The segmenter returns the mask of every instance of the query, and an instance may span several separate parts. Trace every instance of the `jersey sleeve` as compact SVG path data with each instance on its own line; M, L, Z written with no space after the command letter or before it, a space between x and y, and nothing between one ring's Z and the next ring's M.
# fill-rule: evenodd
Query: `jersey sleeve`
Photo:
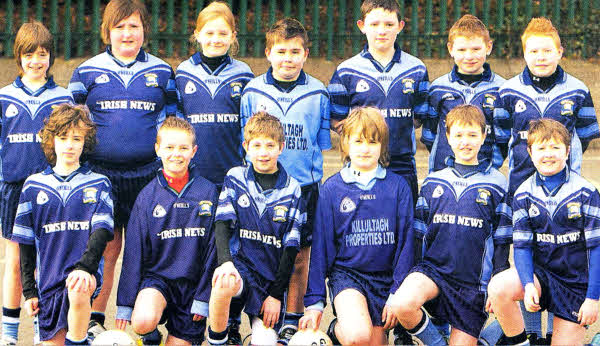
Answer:
M35 245L35 237L33 213L33 201L31 198L31 186L26 182L21 192L19 203L17 209L13 228L12 241L28 245Z
M440 99L434 91L434 88L430 86L430 88L428 92L427 101L428 110L426 116L422 120L423 125L422 132L421 141L427 148L430 153L434 142L437 135L437 129L439 121L438 107Z
M495 210L495 218L493 222L494 231L493 240L495 244L508 244L512 243L513 228L512 221L512 209L509 205L509 200L506 192L497 206Z
M425 121L427 118L429 110L428 102L429 84L429 79L426 67L421 79L418 84L415 97L413 110L415 119L421 122Z
M226 175L221 192L219 196L219 200L215 218L215 221L233 221L233 225L237 223L237 216L235 207L236 193L232 182L230 177Z
M427 234L428 230L429 210L429 203L425 194L427 180L421 189L416 205L414 214L413 229L413 235L415 239L415 256L415 261L421 260L425 252L426 246L425 238Z
M99 194L98 199L91 221L91 233L101 228L105 229L113 233L114 231L114 218L112 190L111 184L109 180L105 179L101 185L102 189L97 193Z
M166 99L165 110L167 116L177 116L182 117L182 114L178 113L178 101L177 90L175 80L175 75L171 67L170 70L170 76L165 86L164 93L165 91Z
M408 184L404 183L398 191L397 202L397 210L396 214L397 222L396 237L397 245L394 263L394 272L393 277L394 281L390 291L390 295L394 294L402 282L413 266L415 261L414 256L414 230L413 232L414 216L413 209L407 206L414 205L411 191Z
M317 135L317 140L320 150L327 150L331 148L330 121L330 114L331 110L329 97L322 95L320 101L321 102L320 107L321 112L320 117L320 127L319 131Z
M534 282L533 254L534 238L528 211L528 198L523 194L516 194L513 199L512 205L513 213L513 241L515 265L524 288L526 284Z
M334 209L329 200L331 192L326 188L324 188L318 199L313 231L313 241L311 251L307 289L304 299L304 303L307 308L320 310L324 309L326 302L326 291L325 280L329 271L333 264L336 252L336 249L334 236L335 232L333 219L334 217Z
M504 157L508 151L508 143L510 139L513 124L512 113L509 104L509 100L507 96L503 96L501 91L494 104L493 119L493 126L496 143Z
M596 114L592 98L590 92L586 91L582 106L579 110L576 117L575 128L577 135L582 143L583 152L592 140L600 137L600 131Z
M331 79L327 88L329 93L331 106L331 119L336 120L342 120L346 118L350 110L350 96L346 86L337 69L336 70Z
M584 233L586 241L586 245L589 250L588 263L589 272L587 293L585 298L596 299L600 298L600 196L597 189L590 194L590 196L582 207L582 211L584 219Z
M304 199L301 198L300 186L298 184L294 192L294 197L290 206L292 207L288 211L288 217L287 217L289 224L283 239L283 248L292 247L299 250L300 246L301 232L303 232L307 217L305 207Z
M252 94L244 90L244 91L241 97L240 104L240 116L241 138L242 143L244 139L243 135L246 123L248 122L253 113Z
M83 81L79 72L79 67L74 70L74 71L71 79L69 83L68 88L71 92L74 100L76 104L85 104L87 99L88 91L86 86Z

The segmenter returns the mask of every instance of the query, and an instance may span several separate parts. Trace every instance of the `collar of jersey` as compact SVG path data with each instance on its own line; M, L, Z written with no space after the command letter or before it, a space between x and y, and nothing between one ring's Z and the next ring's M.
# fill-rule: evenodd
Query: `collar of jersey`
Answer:
M269 67L268 71L266 73L266 83L270 85L272 85L278 89L283 92L289 92L294 89L297 85L303 85L307 84L307 80L305 72L301 70L299 75L295 82L286 90L282 89L276 82L275 78L273 76L272 71L272 67Z
M473 83L473 86L477 86L480 83L485 81L487 82L491 81L492 77L492 72L489 64L484 62L483 67L484 69L481 80ZM459 78L458 73L458 68L455 64L450 74L450 81L453 82L458 82L462 84L467 84Z
M389 72L389 71L395 63L401 63L401 57L402 51L398 45L394 42L394 47L395 51L391 61L388 66L384 67L376 60L368 50L368 42L364 47L362 52L360 53L362 57L370 60L377 69L381 72Z
M477 165L477 169L463 176L459 171L454 168L455 166L455 159L453 156L450 156L446 157L445 162L446 166L451 168L454 173L455 174L460 177L465 178L466 178L479 173L489 173L492 167L492 161L490 160L483 160Z
M65 178L62 177L54 172L53 168L49 165L43 170L42 174L47 175L54 175L58 180L67 182L71 180L75 175L80 174L86 174L90 172L90 168L86 165L81 165L78 169L74 171Z
M354 184L358 187L363 190L368 190L372 188L375 183L377 179L385 179L387 172L385 168L378 164L374 177L365 185L361 184L353 173L350 167L350 163L347 163L340 171L340 175L343 181L347 184Z
M520 78L523 84L532 86L533 87L537 90L541 92L545 92L544 91L539 89L533 85L533 82L530 75L530 71L526 65L525 67L522 73L521 72ZM564 83L566 80L566 75L560 65L558 67L557 65L558 76L555 83L547 90L550 90L556 85L560 83Z
M45 90L54 88L57 86L53 79L53 77L49 77L44 85L38 89L34 91L28 88L23 82L21 78L21 76L18 76L13 83L14 86L21 89L27 94L34 97L38 96L44 92Z
M227 65L232 63L232 58L228 55L225 59L223 63L213 71L210 70L206 64L203 64L200 52L197 52L191 56L191 62L195 65L201 65L205 70L208 74L214 75L218 75Z
M164 176L163 172L163 168L160 168L157 172L157 178L159 183L162 187L166 189L170 189L176 193L178 195L182 195L187 189L194 180L200 175L194 164L190 164L189 168L188 166L189 178L188 183L184 186L180 192L176 192L176 191L169 187L167 179Z
M287 180L288 180L287 173L279 161L277 165L279 173L278 178L273 189L263 191L259 184L256 181L254 173L254 169L251 162L248 163L247 177L248 181L253 183L256 187L257 191L263 193L268 191L281 189L286 186Z
M535 173L535 183L536 185L541 187L548 197L549 196L554 196L566 182L568 182L570 178L570 171L568 167L569 166L565 166L565 174L560 183L556 188L551 191L545 186L544 182L546 178L544 177L538 172ZM556 173L559 174L561 173Z
M146 62L148 61L148 57L146 53L143 48L140 48L140 50L134 61L131 62L126 64L117 59L112 53L111 46L112 45L108 45L106 48L106 52L119 66L129 68L139 61L140 62Z

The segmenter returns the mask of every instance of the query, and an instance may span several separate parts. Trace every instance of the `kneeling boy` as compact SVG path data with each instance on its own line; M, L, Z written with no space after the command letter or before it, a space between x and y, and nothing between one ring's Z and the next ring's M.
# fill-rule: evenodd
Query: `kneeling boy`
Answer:
M566 127L554 120L544 119L530 122L527 140L527 149L537 171L516 190L512 203L513 221L514 267L495 276L490 283L489 288L491 307L506 334L502 344L518 344L526 342L523 318L515 301L523 300L527 311L539 311L545 309L554 314L554 332L552 338L552 344L580 344L585 336L586 326L595 323L598 313L598 300L600 293L600 195L594 186L567 167L571 144L571 136Z
M416 246L424 251L422 259L402 283L392 303L392 308L400 323L423 342L430 345L445 344L436 328L429 321L429 317L420 309L430 301L434 301L429 308L433 316L449 322L452 327L449 344L475 345L480 332L488 317L485 309L487 284L493 272L507 267L508 247L502 245L510 242L511 229L507 218L502 218L508 225L504 226L499 222L501 213L510 216L510 210L503 201L506 193L507 182L504 176L487 162L478 163L478 152L485 139L486 121L480 109L471 105L460 105L449 111L446 120L446 136L455 156L448 159L446 168L429 175L424 182L416 208L414 227L418 242Z
M210 281L215 265L214 235L212 231L217 195L215 186L188 166L197 149L194 128L185 120L174 117L168 117L158 131L155 147L157 155L161 158L163 167L152 181L142 189L134 205L127 230L121 275L117 296L116 328L124 330L128 321L132 323L133 330L142 336L143 344L160 344L162 337L156 328L159 323L167 322L168 337L167 344L199 344L203 341L206 321L202 318L208 316L208 302L210 294Z
M215 227L215 234L219 266L214 272L210 302L210 323L208 339L211 344L224 344L227 340L227 321L232 298L236 297L242 300L245 312L250 316L252 327L251 344L270 345L277 343L276 327L280 325L281 303L293 269L295 259L300 247L301 231L306 218L299 184L277 161L284 147L284 134L282 125L276 117L259 111L245 124L243 145L252 164L231 169L226 176L219 199Z

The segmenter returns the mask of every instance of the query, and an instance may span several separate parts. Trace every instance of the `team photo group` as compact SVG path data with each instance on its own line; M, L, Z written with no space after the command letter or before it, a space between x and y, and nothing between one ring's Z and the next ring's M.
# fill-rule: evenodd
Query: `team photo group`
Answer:
M108 329L132 330L143 345L242 345L311 344L310 334L322 328L332 344L353 345L413 344L438 345L583 345L587 328L597 322L600 291L600 194L581 174L582 155L600 132L589 88L560 67L563 49L558 31L547 18L534 18L520 31L525 69L505 79L493 72L486 60L494 47L487 28L476 16L465 14L448 30L447 49L454 62L452 70L431 82L424 62L400 49L395 40L404 27L397 0L363 0L358 26L366 41L363 51L338 65L327 86L303 71L310 45L306 29L297 19L283 18L266 30L264 53L271 67L257 77L246 63L234 58L238 48L235 16L226 2L212 1L198 14L191 38L198 51L175 68L142 48L149 35L149 13L141 0L111 0L104 9L100 31L107 50L77 65L66 88L55 84L51 72L55 54L53 34L39 21L21 25L13 42L18 78L0 90L0 222L5 246L1 344L87 345ZM323 180L324 151L332 150L332 130L340 137L341 171ZM424 143L429 154L428 176L419 184L415 159L417 141ZM20 320L34 318L34 341L18 336ZM105 315L112 290L116 292L116 320L105 320ZM240 333L242 311L249 317L251 335L245 340ZM335 317L329 325L320 325L328 300ZM508 166L506 176L498 170L504 164ZM166 336L157 327L166 322Z

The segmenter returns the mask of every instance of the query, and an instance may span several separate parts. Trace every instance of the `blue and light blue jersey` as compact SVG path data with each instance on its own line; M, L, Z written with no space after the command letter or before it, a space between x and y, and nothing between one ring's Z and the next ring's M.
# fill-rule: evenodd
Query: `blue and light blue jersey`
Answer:
M32 174L40 172L48 165L40 145L41 139L38 134L55 106L64 103L74 103L70 91L57 85L51 77L40 89L33 91L26 87L19 76L15 81L0 90L0 181L12 183L23 181Z
M366 185L359 183L350 167L346 166L338 173L328 179L323 185L320 192L315 221L307 290L304 300L305 306L324 305L326 301L326 293L325 280L334 268L342 269L347 268L364 273L377 273L389 276L389 286L377 288L385 292L394 293L414 263L414 251L413 247L414 237L412 227L413 220L412 193L405 179L379 166L373 179Z
M513 196L517 188L530 176L536 171L527 151L527 133L530 121L545 118L549 118L562 123L573 136L569 160L569 164L573 171L580 172L583 151L581 143L587 144L592 140L600 136L597 118L592 99L588 88L579 80L568 74L557 66L559 75L556 82L548 91L544 92L533 85L528 68L518 75L507 81L500 89L494 112L494 129L498 145L508 146L509 172L509 196Z
M454 155L448 141L446 133L446 116L450 110L459 105L467 104L475 106L482 110L486 120L486 139L480 149L478 157L480 162L487 161L492 163L494 168L501 167L503 159L499 149L495 145L495 137L493 131L493 112L498 94L499 87L504 83L505 79L492 72L489 65L485 62L483 75L481 80L469 84L459 78L456 65L450 73L440 77L431 83L429 90L428 102L429 108L428 118L423 123L422 141L431 149L429 160L429 172L437 171L446 167L445 162L446 158Z
M120 168L137 167L156 160L154 145L158 128L168 114L175 115L177 110L177 97L173 70L166 62L141 50L133 63L125 64L114 58L108 46L107 51L84 62L75 69L69 85L76 103L87 105L96 124L98 142L94 151L90 156L90 160L103 166Z
M139 194L134 205L127 229L121 274L117 296L117 318L129 320L142 282L145 277L156 277L173 282L184 281L198 286L194 298L194 305L203 316L208 316L208 305L211 289L211 280L216 264L216 253L213 230L213 226L217 204L217 192L214 185L194 171L190 171L190 179L179 193L170 188L161 169L156 176Z
M368 106L379 108L388 125L390 138L389 142L390 162L388 169L398 174L416 174L416 167L414 157L416 150L415 133L413 119L422 120L426 118L428 112L427 99L427 94L429 86L429 79L426 67L421 60L402 51L397 47L392 61L385 68L375 60L365 47L361 53L343 62L338 66L331 79L328 88L331 100L331 118L337 120L344 120L353 108Z
M323 158L322 151L331 148L330 127L330 111L328 94L323 84L318 80L302 71L294 84L286 90L277 85L270 68L265 74L257 77L249 82L243 92L240 113L242 124L242 131L251 116L260 111L264 111L278 118L283 125L285 137L285 148L279 157L279 161L290 175L294 177L303 186L320 182L323 176Z
M286 172L282 165L278 163L279 171L278 179L273 189L263 190L257 182L254 176L254 171L251 165L236 167L230 170L227 175L219 199L219 203L216 216L216 221L230 221L235 228L233 235L230 240L230 250L235 267L242 272L251 273L243 279L252 286L262 285L266 282L274 283L283 252L286 247L300 248L301 233L306 220L306 212L301 196L300 184Z
M590 259L590 252L600 244L600 196L596 188L590 183L573 171L568 171L564 182L552 192L547 189L538 173L532 174L517 190L512 201L513 215L513 240L514 248L528 248L532 250L534 266L547 270L566 284L587 285L591 266ZM514 263L518 267L522 263Z
M64 287L66 279L84 253L91 234L101 228L114 232L113 205L110 182L105 176L91 172L89 168L81 167L65 178L60 177L48 166L43 172L32 175L25 182L21 193L14 226L12 240L24 244L35 245L37 256L37 279L39 295L42 298ZM101 260L98 272L101 277L103 265Z
M424 181L416 207L414 228L419 237L422 237L424 250L423 262L434 268L440 273L460 283L485 292L493 271L494 245L510 243L512 235L510 220L512 213L510 208L505 202L507 183L506 178L497 170L491 167L490 163L480 165L477 170L463 176L454 167L453 160L448 160L448 166L444 169L430 174Z
M200 53L196 53L179 65L176 72L175 81L178 94L180 109L186 119L191 123L195 130L198 149L192 161L204 177L220 187L228 170L237 166L242 165L243 159L241 140L240 105L242 91L246 85L254 76L246 63L227 57L224 63L214 71L202 62Z

